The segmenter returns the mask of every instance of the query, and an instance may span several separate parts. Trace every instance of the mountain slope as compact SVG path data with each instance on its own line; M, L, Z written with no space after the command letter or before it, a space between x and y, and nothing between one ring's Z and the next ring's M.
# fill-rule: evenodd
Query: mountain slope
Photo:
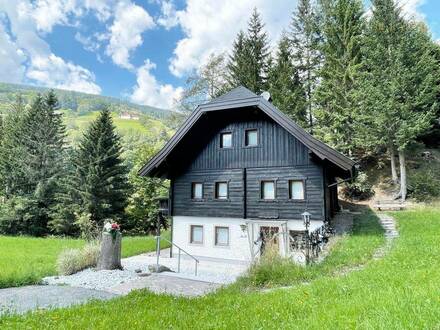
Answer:
M62 90L58 89L54 89L60 101L61 108L69 110L82 115L83 114L95 111L99 111L103 105L109 105L113 111L118 113L123 112L136 112L146 114L156 118L164 118L170 115L172 111L149 106L144 106L131 103L130 102L107 96L95 95L71 91ZM49 88L4 83L0 83L0 112L1 112L7 109L9 105L15 101L18 95L21 95L28 104L37 93L43 93L48 92Z

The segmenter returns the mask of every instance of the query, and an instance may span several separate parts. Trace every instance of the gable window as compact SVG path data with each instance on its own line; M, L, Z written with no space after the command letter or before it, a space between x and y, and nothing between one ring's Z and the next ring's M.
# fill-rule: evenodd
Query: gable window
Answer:
M191 225L190 228L190 243L193 244L203 244L203 226L201 225Z
M191 198L194 199L203 199L203 183L192 182L191 194Z
M215 198L218 199L224 199L222 200L228 199L228 182L216 182L215 185Z
M216 225L215 230L215 245L218 246L229 246L229 227L217 227Z
M290 180L289 183L289 199L296 200L304 200L305 198L305 192L304 181L302 180Z
M258 144L258 130L256 129L249 129L245 131L245 146L248 147L257 146Z
M232 146L232 133L230 132L225 132L220 134L220 148L231 148Z
M262 181L261 184L261 199L268 200L274 200L276 196L275 187L275 181L271 180L273 181Z

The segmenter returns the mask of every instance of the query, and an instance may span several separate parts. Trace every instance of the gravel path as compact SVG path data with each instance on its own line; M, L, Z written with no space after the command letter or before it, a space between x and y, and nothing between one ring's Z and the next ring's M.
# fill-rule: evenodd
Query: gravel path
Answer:
M74 287L64 286L53 286L48 285L44 286L28 286L17 288L0 289L0 315L20 313L21 314L32 310L41 309L45 309L70 306L72 305L84 303L92 299L107 300L118 296L113 293Z

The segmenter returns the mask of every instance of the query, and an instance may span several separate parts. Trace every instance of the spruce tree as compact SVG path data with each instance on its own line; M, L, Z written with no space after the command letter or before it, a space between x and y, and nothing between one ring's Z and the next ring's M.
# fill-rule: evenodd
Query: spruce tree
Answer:
M119 219L119 221L124 218L124 210L127 204L127 194L128 190L127 173L127 169L122 160L122 149L120 136L116 132L113 123L110 111L104 108L100 113L97 119L91 123L81 140L78 149L74 158L75 172L74 187L80 199L80 209L85 213L90 214L90 219L99 226L102 226L105 219Z
M363 108L370 126L370 140L379 145L388 146L392 161L394 158L393 153L397 148L400 165L400 190L399 195L404 201L407 195L406 172L406 150L409 144L432 125L432 118L438 107L437 100L439 81L439 68L436 60L433 42L423 26L404 19L400 9L393 0L374 0L373 5L372 17L369 23L365 48L366 68L362 79L363 103Z
M315 100L317 107L316 114L318 135L342 152L351 156L355 146L355 129L354 124L359 106L359 80L362 64L361 48L364 30L363 5L361 0L322 0L321 4L323 11L322 32L324 40L321 47L324 60L320 73L320 84L315 93Z
M307 127L307 114L305 94L302 84L301 84L297 70L292 61L290 42L286 34L283 34L279 42L275 62L270 71L269 76L269 89L274 105L303 127Z
M48 232L47 225L51 218L51 209L55 203L55 196L58 185L58 179L63 175L64 145L65 130L60 115L56 113L58 102L54 92L50 91L46 96L37 95L29 108L25 109L21 100L17 102L15 108L8 115L5 121L4 137L1 146L1 151L4 156L0 162L0 170L2 174L2 184L14 214L5 215L4 221L11 223L10 228L15 228L16 232L37 235L42 235Z
M25 150L23 145L24 133L22 126L23 117L25 113L25 106L22 98L19 96L14 104L4 114L2 122L2 139L0 142L0 180L1 188L5 197L7 198L21 192L20 191L25 185L25 176L24 169L20 166L26 158Z
M248 28L246 33L240 31L233 45L232 53L227 67L230 87L235 87L242 85L254 92L258 94L267 89L267 79L269 68L269 63L270 59L269 52L269 42L267 34L264 29L264 25L257 9L255 8L248 23Z
M306 99L306 105L308 113L308 120L309 132L313 132L314 119L313 108L314 110L313 99L313 94L318 82L318 77L317 73L320 66L322 55L320 54L319 47L321 40L321 36L319 31L320 17L316 4L313 0L299 0L297 9L292 15L290 27L290 37L292 45L292 56L294 63L298 70L300 81L304 88Z

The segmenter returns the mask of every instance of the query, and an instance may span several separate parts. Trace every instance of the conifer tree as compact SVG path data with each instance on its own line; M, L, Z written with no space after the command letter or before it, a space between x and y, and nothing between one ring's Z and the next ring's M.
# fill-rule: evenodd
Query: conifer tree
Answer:
M41 235L47 233L47 226L51 216L51 207L54 205L58 179L62 176L64 163L64 144L65 130L60 115L56 113L58 102L54 92L50 91L46 96L37 95L28 109L24 109L22 101L18 101L15 107L7 116L1 150L4 156L0 162L0 169L2 173L2 184L11 203L16 203L20 205L12 208L15 214L6 215L6 221L11 223L16 222L9 228L16 228L18 232L35 235Z
M105 219L123 219L124 215L124 210L127 204L127 194L128 190L127 173L127 169L122 160L122 152L121 139L115 130L109 109L104 109L100 113L97 119L92 122L82 138L78 149L74 157L75 172L74 187L80 199L80 209L85 213L90 214L90 219L97 225L102 226Z
M404 201L407 195L406 172L406 150L409 144L432 125L432 116L438 108L437 100L439 81L439 68L435 58L434 46L430 37L421 25L405 20L398 5L392 0L374 0L372 15L368 28L365 49L366 67L362 81L363 101L362 105L370 127L369 138L366 142L382 145L387 145L390 152L392 163L394 159L393 151L397 148L400 165L400 190L399 195ZM393 178L398 172L393 168Z
M301 84L297 70L292 61L290 42L286 34L283 34L279 42L275 61L269 73L269 89L274 105L303 127L307 127L307 114L305 94L302 84Z
M270 59L269 52L269 42L267 34L264 29L264 25L260 15L255 7L248 23L248 28L246 33L240 31L233 45L233 49L227 66L228 70L229 82L232 88L242 85L254 92L258 94L267 89L267 79Z
M351 156L355 146L354 138L356 131L354 125L359 100L358 85L362 63L361 46L364 32L363 5L361 0L321 0L323 18L321 26L322 28L323 42L321 47L324 60L320 73L320 84L315 93L315 101L317 105L316 116L320 137L344 153Z
M290 26L290 37L292 45L292 55L295 67L297 67L301 83L304 89L306 98L306 105L308 113L309 131L313 132L314 119L313 108L314 110L313 99L313 94L318 82L318 77L317 73L321 62L321 55L319 50L319 46L321 41L321 36L319 30L320 18L315 1L311 0L299 0L297 10L292 14L292 18Z

